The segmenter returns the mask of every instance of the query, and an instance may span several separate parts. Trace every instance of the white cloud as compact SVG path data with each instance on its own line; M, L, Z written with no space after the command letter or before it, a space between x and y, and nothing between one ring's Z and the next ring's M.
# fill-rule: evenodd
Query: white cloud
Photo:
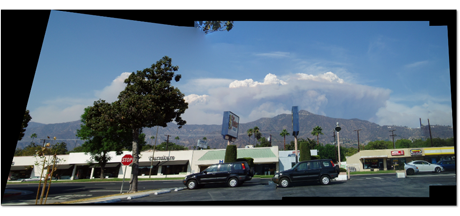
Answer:
M343 79L341 79L335 74L331 72L325 72L327 73L317 75L313 75L301 73L297 73L298 77L297 79L302 80L307 80L322 81L335 82L339 83L343 83L344 82Z
M251 79L247 79L240 81L236 80L229 84L229 88L249 87L255 87L259 85L284 85L288 84L286 82L279 79L278 79L276 75L269 73L269 75L268 73L264 79L264 82L260 83L261 82L254 81Z
M95 91L95 93L96 97L104 100L109 103L116 101L119 94L126 86L124 82L124 80L128 78L131 73L129 72L123 72L123 73L112 81L111 85L110 85L99 91Z
M420 62L416 62L409 64L405 65L406 68L412 68L427 64L429 62L427 61L418 61Z
M381 125L399 125L411 127L419 127L419 118L422 118L422 120L429 119L432 125L436 124L441 125L453 125L452 110L451 106L442 104L434 103L430 101L422 104L411 107L405 105L399 104L389 101L387 101L385 107L380 108L376 114L377 118L376 122Z
M333 73L331 72L318 75L296 74L290 76L285 76L288 81L279 80L274 74L268 74L265 78L263 83L255 82L251 79L243 80L237 80L231 83L228 88L217 88L208 90L209 94L201 95L188 95L186 99L192 102L184 114L183 118L190 124L222 124L222 115L224 111L231 111L240 116L240 122L244 123L256 120L263 117L273 117L280 114L287 113L291 113L292 106L299 106L299 109L309 111L316 114L326 115L331 117L348 118L358 118L366 120L372 118L379 109L384 106L390 95L390 90L342 82L344 81Z
M30 111L32 117L34 122L49 124L52 123L57 123L75 121L80 119L85 107L92 106L94 102L100 99L104 100L109 103L116 101L119 93L126 87L124 80L132 73L124 72L113 80L111 84L100 90L95 91L95 95L94 98L58 98L51 100L44 101L42 106Z
M261 53L253 54L257 56L267 57L278 58L289 57L290 53L288 52L271 52L267 53Z

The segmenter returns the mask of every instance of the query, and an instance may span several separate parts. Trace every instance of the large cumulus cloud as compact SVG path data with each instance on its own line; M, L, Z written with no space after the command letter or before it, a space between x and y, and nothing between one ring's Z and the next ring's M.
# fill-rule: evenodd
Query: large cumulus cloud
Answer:
M327 72L319 75L305 74L299 73L288 76L284 76L287 80L281 80L274 74L267 74L263 82L256 82L251 79L235 80L226 87L215 88L209 90L207 95L194 95L189 98L207 98L203 100L194 99L189 106L189 108L184 114L184 119L199 119L199 122L193 122L199 124L221 124L223 111L232 111L240 116L240 120L242 123L256 120L263 117L273 117L280 114L287 113L291 113L292 106L299 106L299 109L309 111L316 114L326 115L331 117L346 118L350 118L371 119L380 108L385 107L385 102L390 98L390 90L361 85L346 83L335 74L331 72Z

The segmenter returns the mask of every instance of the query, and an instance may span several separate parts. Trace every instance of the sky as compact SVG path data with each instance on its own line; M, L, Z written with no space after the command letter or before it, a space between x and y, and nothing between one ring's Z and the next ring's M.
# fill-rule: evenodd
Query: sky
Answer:
M429 26L429 22L419 21L374 22L370 21L346 22L234 22L233 30L206 34L196 28L175 26L57 11L51 12L27 106L34 122L49 124L67 122L79 120L84 108L92 105L98 98L113 103L126 85L122 82L130 73L149 67L164 56L172 57L172 64L180 67L176 73L182 76L179 82L172 81L172 85L180 89L190 106L181 117L189 124L222 124L223 111L231 111L240 117L240 123L246 123L265 117L274 117L280 114L291 114L292 106L320 115L336 118L365 120L382 125L394 125L412 127L419 127L419 117L425 125L429 118L432 125L453 125L447 30L447 26Z

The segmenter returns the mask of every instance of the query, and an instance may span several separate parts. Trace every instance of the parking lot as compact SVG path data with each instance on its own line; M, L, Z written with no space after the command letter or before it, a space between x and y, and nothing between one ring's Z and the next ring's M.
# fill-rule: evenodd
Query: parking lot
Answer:
M284 188L278 187L269 180L265 179L258 180L251 183L247 182L243 186L232 188L222 185L207 185L203 188L192 190L185 190L157 195L152 195L138 199L128 200L122 200L119 204L156 204L160 205L171 204L199 204L208 205L212 204L263 205L283 205L287 204L302 205L341 205L345 200L339 198L347 198L345 203L351 202L352 205L419 205L423 204L436 205L437 195L442 194L443 198L450 197L456 197L456 175L454 173L438 175L434 174L409 176L406 178L396 178L395 174L368 176L370 175L354 176L348 181L338 181L332 182L328 185L321 185L315 182L305 183L293 183L292 187ZM404 200L403 203L394 202L398 200ZM444 198L444 204L449 203ZM416 198L414 203L414 199L406 199L409 198Z

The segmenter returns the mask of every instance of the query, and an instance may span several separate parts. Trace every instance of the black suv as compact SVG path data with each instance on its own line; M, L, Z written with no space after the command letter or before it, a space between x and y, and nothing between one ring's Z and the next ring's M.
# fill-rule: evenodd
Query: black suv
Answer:
M328 159L320 159L318 160L303 161L298 163L291 169L275 173L274 177L272 179L273 182L280 185L282 187L288 187L291 182L316 181L318 181L325 185L329 184L331 179L338 177L340 171L338 166L334 166L332 160Z
M203 171L199 173L195 173L190 175L187 175L183 181L184 185L185 185L190 189L195 189L204 184L219 183L227 183L231 187L235 187L241 185L246 181L251 180L254 175L254 173L246 161L237 161L239 162L223 163L211 165Z

